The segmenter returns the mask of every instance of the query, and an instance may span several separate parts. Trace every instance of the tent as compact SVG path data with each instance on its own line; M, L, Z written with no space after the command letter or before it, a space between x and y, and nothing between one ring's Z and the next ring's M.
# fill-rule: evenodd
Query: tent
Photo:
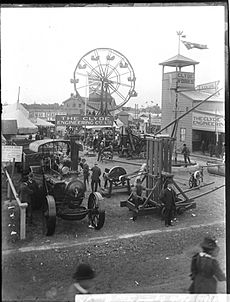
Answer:
M37 118L35 123L34 124L38 126L47 127L55 127L55 125L51 123L46 121L46 120L38 118Z
M17 121L15 120L2 120L1 124L2 128L2 134L7 135L16 135L17 133Z
M3 121L12 120L16 120L17 124L17 134L28 134L35 133L38 131L38 127L33 124L28 118L29 116L29 112L19 103L15 103L17 104L6 105L8 106L3 106L2 122Z

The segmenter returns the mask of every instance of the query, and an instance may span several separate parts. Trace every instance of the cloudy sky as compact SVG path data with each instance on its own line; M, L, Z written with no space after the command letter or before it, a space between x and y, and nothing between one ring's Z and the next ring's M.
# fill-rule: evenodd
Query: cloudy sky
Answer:
M186 37L186 41L208 45L208 50L193 49L189 50L181 43L180 54L200 62L196 68L196 84L205 83L218 80L224 81L224 33L225 29L224 14L224 6L184 6L162 7L141 7L78 7L48 8L1 8L1 71L2 103L15 103L18 96L18 89L20 85L20 102L31 103L61 103L65 100L74 92L74 88L70 81L77 63L87 52L96 48L111 48L120 52L129 60L135 72L137 97L131 99L127 104L134 107L134 103L143 104L152 101L161 105L161 89L162 67L158 64L178 54L178 40L177 31L182 30Z

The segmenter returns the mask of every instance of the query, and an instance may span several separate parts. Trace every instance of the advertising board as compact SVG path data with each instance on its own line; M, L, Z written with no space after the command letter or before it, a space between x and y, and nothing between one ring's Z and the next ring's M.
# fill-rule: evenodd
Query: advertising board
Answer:
M2 162L13 162L13 159L15 159L15 162L22 162L22 146L14 146L2 145Z
M56 123L55 121L56 126L106 126L110 127L113 126L113 117L111 116L105 116L95 115L97 116L89 115L82 115L76 114L74 115L56 115Z

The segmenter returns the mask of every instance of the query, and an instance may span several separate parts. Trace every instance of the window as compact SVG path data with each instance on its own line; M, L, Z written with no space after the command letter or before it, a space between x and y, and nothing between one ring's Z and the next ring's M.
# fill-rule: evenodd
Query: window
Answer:
M180 142L185 142L186 134L186 128L180 128Z
M72 107L76 107L76 103L74 103L73 102Z

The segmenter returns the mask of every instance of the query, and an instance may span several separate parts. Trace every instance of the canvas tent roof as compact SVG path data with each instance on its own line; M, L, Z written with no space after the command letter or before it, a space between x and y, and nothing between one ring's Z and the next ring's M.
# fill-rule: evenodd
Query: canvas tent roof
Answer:
M46 120L38 118L37 118L35 123L34 124L38 126L49 127L55 127L55 125L51 123L46 121Z
M33 124L28 118L29 114L27 110L19 103L15 103L17 104L6 105L8 106L3 106L3 108L2 121L11 120L16 120L17 124L17 134L26 134L35 133L38 131L38 127Z
M2 134L9 135L13 135L17 134L17 121L15 120L2 120L1 127L2 125Z

